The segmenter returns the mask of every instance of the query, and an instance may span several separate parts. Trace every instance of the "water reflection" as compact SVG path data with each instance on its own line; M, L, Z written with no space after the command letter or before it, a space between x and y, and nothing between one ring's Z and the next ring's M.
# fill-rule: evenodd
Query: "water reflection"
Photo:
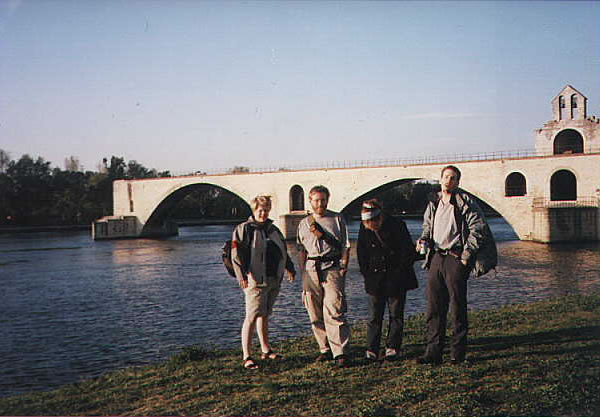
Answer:
M196 344L237 347L244 313L243 294L221 264L220 248L231 232L232 226L182 227L179 237L166 240L130 240L93 242L86 233L53 234L45 233L0 237L0 334L0 366L4 374L0 380L0 395L45 389L117 368L165 359L184 346ZM500 219L491 219L491 225L499 244L500 265L497 272L472 280L469 285L469 308L484 309L514 303L524 303L555 296L600 290L600 244L591 244L550 246L514 240L514 232ZM276 340L300 334L310 334L310 326L300 298L301 281L290 282L285 281L270 324L272 337ZM368 306L354 251L351 259L347 289L350 321L355 322L366 319ZM422 313L425 307L425 273L416 265L420 288L408 293L407 314ZM409 219L408 226L414 237L420 232L421 221ZM358 227L356 223L350 225L351 237L356 238ZM295 258L295 244L288 247Z

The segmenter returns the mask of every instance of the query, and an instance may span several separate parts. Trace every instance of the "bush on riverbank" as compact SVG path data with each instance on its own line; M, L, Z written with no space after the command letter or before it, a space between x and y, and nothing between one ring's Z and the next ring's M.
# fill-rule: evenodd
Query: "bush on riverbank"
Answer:
M457 367L446 363L438 367L418 365L414 361L423 351L424 319L422 315L409 318L406 323L405 344L402 361L369 364L362 359L366 332L363 326L354 326L351 354L355 360L350 368L338 369L332 363L320 364L312 362L317 352L313 337L294 338L277 344L278 350L286 356L284 361L260 362L261 368L256 371L242 370L239 350L208 351L200 347L189 347L163 364L127 369L52 391L0 399L0 415L332 415L466 416L489 415L525 415L600 416L600 295L567 297L533 304L508 306L497 310L470 313L471 327L469 362Z

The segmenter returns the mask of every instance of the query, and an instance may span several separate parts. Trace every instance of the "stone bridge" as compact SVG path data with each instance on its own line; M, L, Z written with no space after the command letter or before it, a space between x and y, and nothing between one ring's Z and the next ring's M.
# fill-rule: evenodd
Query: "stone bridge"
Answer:
M465 156L456 160L430 162L374 164L370 166L202 175L136 180L118 180L113 183L114 207L113 216L95 221L93 228L94 238L142 237L175 234L177 229L166 221L169 210L196 187L207 185L219 187L235 194L247 202L260 193L272 195L273 207L270 216L288 238L293 238L298 220L306 214L305 209L309 207L307 194L311 187L318 184L326 185L331 191L329 206L332 210L341 211L354 201L375 190L418 179L437 181L444 166L452 162L462 171L461 188L483 200L501 214L512 227L520 239L547 242L571 240L598 240L600 233L598 201L600 194L600 131L598 118L586 116L587 98L570 86L566 86L552 102L555 119L536 130L536 150L525 154L514 153Z

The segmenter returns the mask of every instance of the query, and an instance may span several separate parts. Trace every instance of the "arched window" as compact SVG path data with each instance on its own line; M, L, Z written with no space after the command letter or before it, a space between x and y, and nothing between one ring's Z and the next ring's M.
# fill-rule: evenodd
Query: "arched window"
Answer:
M556 136L554 140L554 155L560 154L583 153L583 138L580 133L575 130L571 129L565 129Z
M578 110L577 95L573 94L571 97L571 119L577 119L578 117Z
M527 194L526 187L526 179L522 174L517 172L513 172L507 176L505 183L505 196L509 197L516 196L523 196Z
M302 187L298 185L294 185L290 190L290 211L304 211L304 192Z
M552 175L551 180L550 187L551 201L577 200L577 183L575 175L571 172L567 170L560 170Z
M565 105L565 101L564 96L559 96L559 120L563 120L564 118Z

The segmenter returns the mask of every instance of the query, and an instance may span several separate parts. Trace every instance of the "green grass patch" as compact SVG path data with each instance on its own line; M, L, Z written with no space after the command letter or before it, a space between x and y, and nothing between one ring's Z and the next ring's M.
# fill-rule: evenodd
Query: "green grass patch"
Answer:
M470 343L467 364L454 367L446 362L438 367L418 365L413 360L423 353L424 315L413 316L406 320L403 360L370 364L363 359L365 336L365 326L354 326L350 354L354 361L350 368L339 369L332 363L314 363L318 350L312 336L284 340L275 347L286 357L281 361L260 361L260 370L250 371L242 369L240 350L215 351L196 346L188 347L165 362L141 368L129 368L48 392L39 392L0 399L0 415L267 415L430 416L600 416L600 295L562 297L555 300L470 313Z

